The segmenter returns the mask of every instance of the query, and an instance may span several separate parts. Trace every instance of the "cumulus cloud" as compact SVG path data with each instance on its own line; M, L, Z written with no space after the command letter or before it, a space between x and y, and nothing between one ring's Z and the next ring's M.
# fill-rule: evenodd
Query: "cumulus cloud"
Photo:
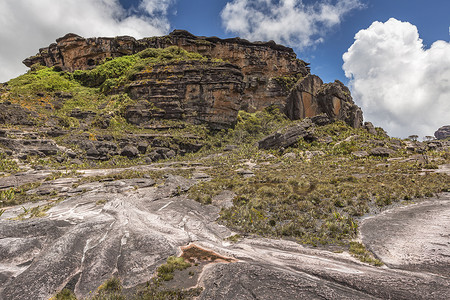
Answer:
M421 136L432 135L437 128L450 123L450 43L443 41L437 41L429 48L425 49L418 32L417 27L407 22L402 22L395 19L389 19L386 23L375 22L368 28L357 33L353 44L343 56L344 62L343 68L346 76L350 79L350 84L354 99L362 106L366 119L387 130L390 135L404 137L414 134Z
M136 10L132 13L124 9L117 0L41 0L37 1L23 0L1 0L0 5L0 82L4 82L24 72L27 68L20 63L25 58L36 53L39 48L47 46L57 38L71 32L87 37L98 36L108 36L129 35L138 38L146 36L163 35L169 31L170 27L167 15L169 9L174 0L142 0Z
M363 7L359 0L353 0L317 1L313 4L305 4L300 0L234 0L231 2L227 3L221 14L222 22L227 32L232 32L250 40L270 40L300 48L308 47L323 41L323 35L333 27L341 23L344 16L352 10Z

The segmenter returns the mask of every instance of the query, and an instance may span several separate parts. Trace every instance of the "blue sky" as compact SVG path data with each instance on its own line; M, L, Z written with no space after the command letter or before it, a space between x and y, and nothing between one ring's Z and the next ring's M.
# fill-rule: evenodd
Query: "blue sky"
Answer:
M424 40L424 44L429 46L437 40L449 41L450 13L450 1L446 0L361 0L365 7L351 12L344 18L342 23L329 31L324 38L324 42L311 48L299 49L291 45L299 57L311 63L312 72L320 76L324 81L329 82L338 79L345 83L349 83L342 69L342 56L353 43L354 35L360 30L368 27L375 21L385 22L390 18L395 18L401 21L406 21L418 26L420 37ZM168 13L171 29L185 29L196 35L227 37L236 37L235 33L225 31L220 17L220 13L228 1L224 0L178 0L171 8ZM140 0L119 0L125 8L138 7ZM305 4L321 2L322 1L304 1Z
M385 128L391 136L405 137L414 133L420 136L431 135L441 126L450 124L450 0L217 0L0 0L0 83L26 72L27 68L20 63L23 59L37 53L39 48L47 46L58 38L70 32L86 37L129 35L138 38L167 34L175 29L185 29L196 35L215 36L223 38L239 36L251 40L273 40L293 48L299 58L311 63L311 72L318 75L327 83L339 79L350 87L355 102L362 107L366 120Z

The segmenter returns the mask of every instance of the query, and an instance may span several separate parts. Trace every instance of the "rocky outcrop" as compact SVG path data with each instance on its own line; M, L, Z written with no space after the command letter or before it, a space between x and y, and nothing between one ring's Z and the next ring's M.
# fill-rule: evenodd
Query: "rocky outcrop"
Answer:
M131 86L130 93L133 99L146 100L128 108L126 120L134 124L141 124L153 117L175 119L185 118L195 123L206 121L216 127L222 128L234 124L237 109L241 109L252 112L274 105L285 111L288 116L294 120L314 116L325 113L330 120L342 120L354 127L362 127L362 111L354 103L347 88L339 81L325 85L320 78L311 74L307 63L297 58L292 49L272 42L251 42L239 38L225 39L214 37L199 37L182 30L176 30L166 36L138 39L126 36L111 38L92 38L86 39L74 34L68 34L46 48L42 48L37 55L24 60L24 64L30 67L35 63L68 71L93 68L106 59L137 53L148 48L166 48L172 46L177 46L191 52L196 52L208 58L220 59L227 62L222 64L211 62L195 64L191 62L156 66L151 70L138 74L135 81Z
M155 118L160 119L181 119L195 124L207 123L212 127L218 129L227 127L236 121L242 98L244 87L243 76L239 68L228 63L221 63L210 61L184 61L172 63L155 65L144 70L134 76L133 81L128 87L128 92L131 98L141 101L128 107L125 114L127 121L133 124L141 125Z
M361 109L354 103L348 88L339 81L336 80L334 83L324 84L322 80L317 76L313 75L308 75L297 82L297 83L288 96L285 110L286 114L290 119L295 120L318 115L323 113L327 115L330 120L342 120L351 126L357 128L362 126L363 117Z
M437 130L434 134L434 136L438 139L442 140L450 137L450 125L445 125L447 126L443 126Z
M12 104L11 102L4 102L0 104L0 124L17 125L34 125L38 116L37 113L33 112L26 108L16 104Z
M107 58L112 58L136 53L148 48L164 48L172 46L177 46L191 52L196 52L211 58L218 58L240 67L244 76L245 90L245 96L242 103L243 107L249 110L259 110L272 104L276 104L282 106L285 102L286 91L282 88L276 78L286 76L300 75L304 76L309 73L309 69L304 61L297 59L293 49L271 42L250 42L241 38L223 39L215 37L197 37L184 30L176 30L166 36L146 38L138 40L127 36L111 38L84 38L72 33L56 40L56 42L45 48L40 49L38 54L23 61L26 66L30 67L35 63L51 67L55 66L63 70L72 71L80 69L88 69L98 64Z
M314 138L313 133L313 124L310 119L305 119L305 120L293 126L288 127L274 133L258 141L258 147L261 149L276 149L289 147L294 145L301 138L312 140Z

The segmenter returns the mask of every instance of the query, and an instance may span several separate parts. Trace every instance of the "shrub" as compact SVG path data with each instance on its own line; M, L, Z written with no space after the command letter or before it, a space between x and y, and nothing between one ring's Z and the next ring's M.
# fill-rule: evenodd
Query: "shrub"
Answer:
M191 264L185 261L183 257L177 257L171 256L167 259L167 263L160 266L157 270L157 277L165 281L169 281L173 279L175 270L183 270L191 266Z

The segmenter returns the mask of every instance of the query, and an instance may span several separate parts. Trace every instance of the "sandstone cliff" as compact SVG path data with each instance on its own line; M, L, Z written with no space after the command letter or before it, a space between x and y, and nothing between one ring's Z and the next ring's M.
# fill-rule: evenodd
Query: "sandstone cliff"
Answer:
M150 69L146 69L135 75L133 82L128 87L129 94L132 99L142 100L126 109L126 119L133 124L143 124L153 118L168 119L182 119L195 124L206 122L216 128L226 127L236 121L242 98L243 84L241 71L236 66L226 63L197 61L155 65Z
M335 81L334 83L324 84L318 76L313 75L309 75L304 78L299 80L288 96L285 111L287 116L291 119L302 119L308 117L312 117L324 113L332 120L342 120L351 126L357 128L362 127L362 112L360 108L354 104L348 88L343 85L340 81Z
M232 82L232 93L211 93L205 98L206 93L201 92L196 96L192 94L191 85L204 86L209 79L200 79L193 83L191 79L183 80L164 82L170 75L152 73L153 80L145 80L148 86L142 81L133 85L132 94L136 98L146 99L158 107L163 107L170 102L172 107L162 117L169 118L189 115L188 119L202 120L202 117L192 117L193 108L199 109L198 105L188 105L187 112L180 105L180 101L192 103L192 99L184 99L184 96L194 96L207 102L208 109L195 112L213 123L233 124L235 115L225 113L225 117L215 114L223 111L230 112L240 109L248 111L257 111L274 104L284 111L292 119L303 118L325 113L331 118L345 120L350 126L359 127L362 123L362 114L351 98L348 89L341 84L335 83L325 87L319 77L311 77L308 64L297 58L292 49L272 42L251 42L239 38L225 39L214 37L197 37L184 30L176 30L166 36L138 39L126 36L111 38L92 38L86 39L74 34L68 34L49 46L41 49L37 55L24 60L24 64L30 67L35 64L58 68L68 71L83 70L92 68L109 58L113 58L137 53L148 48L166 48L172 46L177 46L191 52L196 52L206 57L220 59L229 63L242 72L242 78L236 81L236 76L230 79L225 75L219 75L221 82L211 79L219 85L221 90ZM182 88L174 94L160 91L169 90L177 84ZM155 83L161 84L157 89L161 93L149 92L155 87ZM213 68L205 73L217 73L221 71ZM185 73L178 65L176 74ZM145 105L141 101L141 105L144 109L143 115L147 115ZM200 77L205 67L200 67ZM165 72L168 68L159 68ZM164 96L158 100L158 95ZM291 90L295 84L295 90ZM216 86L213 90L218 91ZM166 79L155 79L161 77Z

